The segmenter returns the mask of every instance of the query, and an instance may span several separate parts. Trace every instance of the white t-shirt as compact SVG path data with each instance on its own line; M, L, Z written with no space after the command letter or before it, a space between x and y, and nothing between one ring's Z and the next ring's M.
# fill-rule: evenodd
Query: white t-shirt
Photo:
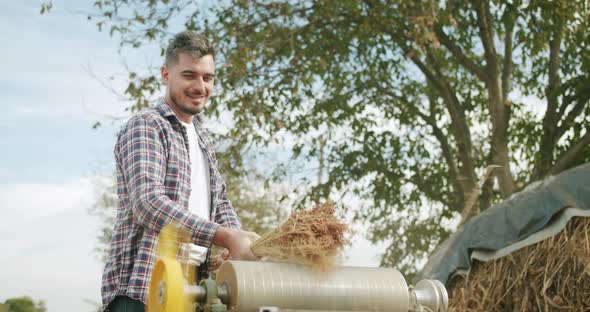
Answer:
M181 122L187 131L189 147L189 153L191 168L191 191L189 201L189 211L205 219L210 220L210 203L211 199L210 195L210 177L208 161L205 154L200 147L197 134L194 125ZM189 259L199 265L206 259L207 247L198 246L193 244L189 244Z

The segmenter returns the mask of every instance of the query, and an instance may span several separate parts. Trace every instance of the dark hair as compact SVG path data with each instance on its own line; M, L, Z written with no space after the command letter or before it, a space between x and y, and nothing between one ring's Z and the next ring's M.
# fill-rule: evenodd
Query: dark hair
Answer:
M178 62L178 57L180 53L186 53L196 58L202 57L206 55L211 55L215 58L215 50L207 38L201 34L190 30L185 30L175 35L170 41L166 50L165 65L168 66L172 63Z

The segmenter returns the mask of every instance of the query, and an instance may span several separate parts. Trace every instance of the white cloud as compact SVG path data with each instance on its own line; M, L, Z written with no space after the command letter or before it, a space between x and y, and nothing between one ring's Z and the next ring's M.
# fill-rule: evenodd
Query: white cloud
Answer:
M3 220L14 220L10 225L20 225L20 222L29 222L69 211L75 211L89 207L92 201L92 189L93 187L92 178L84 178L77 180L73 180L60 184L25 183L5 185L0 191L0 215Z
M0 219L4 221L0 233L0 243L3 255L0 259L0 280L6 282L0 284L0 301L13 297L28 295L37 300L45 300L49 311L92 311L93 307L83 300L99 301L102 265L92 251L95 245L97 231L99 227L98 220L88 214L88 209L92 205L94 193L92 178L87 177L58 184L4 184L0 193Z

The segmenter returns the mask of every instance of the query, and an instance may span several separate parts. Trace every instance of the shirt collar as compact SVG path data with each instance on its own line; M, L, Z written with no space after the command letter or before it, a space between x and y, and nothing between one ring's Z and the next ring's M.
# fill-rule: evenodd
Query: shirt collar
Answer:
M180 120L177 117L174 112L167 103L165 99L163 97L159 99L158 103L155 108L161 116L165 118L169 118L171 117L177 120L180 124ZM193 117L193 123L196 127L200 128L202 126L204 119L201 112Z

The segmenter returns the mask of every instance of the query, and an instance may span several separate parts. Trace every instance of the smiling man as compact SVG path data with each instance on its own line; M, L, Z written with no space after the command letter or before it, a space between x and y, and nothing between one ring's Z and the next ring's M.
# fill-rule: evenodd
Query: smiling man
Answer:
M167 48L165 63L161 69L162 80L166 87L166 95L154 107L141 112L131 118L119 134L115 149L119 203L110 251L103 274L102 297L106 311L144 311L151 273L156 257L157 235L164 226L171 222L181 225L189 231L192 242L188 251L190 261L199 266L200 277L206 276L208 268L209 247L213 244L226 248L233 259L257 260L250 250L251 241L258 236L254 233L242 231L235 210L226 196L226 186L218 170L215 152L200 115L213 91L215 76L215 50L203 35L185 30L174 37Z

